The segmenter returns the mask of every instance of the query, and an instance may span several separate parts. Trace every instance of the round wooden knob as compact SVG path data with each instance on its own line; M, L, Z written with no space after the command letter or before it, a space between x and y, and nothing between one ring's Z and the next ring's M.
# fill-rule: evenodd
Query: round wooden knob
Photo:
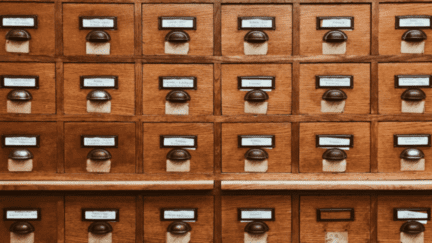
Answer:
M105 234L109 233L113 231L112 227L109 223L105 222L93 222L88 228L88 232L95 234Z
M263 102L269 99L269 97L267 93L265 91L261 90L252 90L248 92L247 92L244 98L245 101L256 102Z
M28 91L24 90L13 90L8 93L7 98L8 99L12 101L28 101L32 100L32 96Z
M407 30L402 36L402 40L406 41L415 42L419 42L427 39L427 35L421 30Z
M25 149L13 149L9 155L9 158L13 160L25 160L32 159L33 157L33 155L29 150Z
M173 90L168 93L166 97L166 100L170 102L185 102L190 101L191 98L187 92L180 90Z
M94 101L110 101L112 99L110 94L107 92L103 90L92 90L87 96L87 100Z
M107 42L111 40L110 36L107 32L99 30L93 30L87 34L86 39L89 42Z
M180 30L173 30L166 35L165 40L169 42L178 43L184 43L189 41L190 39L189 35L185 32Z
M407 148L401 152L400 157L401 159L410 160L418 160L424 158L424 154L421 150L414 148Z
M250 234L263 234L268 231L269 231L269 227L263 222L258 221L254 222L251 222L246 225L244 231Z
M324 35L323 40L326 42L335 43L339 43L347 41L348 38L346 34L343 32L339 30L333 30L328 32Z
M168 226L167 231L173 234L184 234L190 231L191 231L191 227L188 223L179 221L175 221L177 222L173 222Z
M245 154L245 159L250 160L263 160L268 159L268 154L265 150L261 149L249 149Z
M347 154L343 150L334 148L335 149L329 149L324 152L322 156L323 159L328 160L339 161L343 160L347 158Z
M191 159L191 155L190 154L187 150L181 149L172 149L167 155L167 159L171 160L175 160L180 161L189 160Z
M93 160L108 160L112 158L111 154L107 150L103 149L93 149L88 153L87 158Z
M10 227L10 231L17 234L26 234L31 233L35 231L34 226L28 222L20 221L13 223Z
M7 40L18 41L27 41L31 39L31 35L25 30L21 29L12 29L6 34L6 38Z
M401 96L401 99L408 101L420 101L426 99L426 94L420 89L410 89L405 91L404 91Z
M254 31L250 31L245 35L244 40L245 41L251 43L263 43L269 40L269 39L268 35L264 32L263 31L253 30Z
M322 97L323 100L332 101L342 101L348 98L345 92L341 90L329 90L325 92Z
M401 226L400 231L409 234L417 234L421 233L425 231L425 229L424 225L416 221L409 221L407 222L406 222Z

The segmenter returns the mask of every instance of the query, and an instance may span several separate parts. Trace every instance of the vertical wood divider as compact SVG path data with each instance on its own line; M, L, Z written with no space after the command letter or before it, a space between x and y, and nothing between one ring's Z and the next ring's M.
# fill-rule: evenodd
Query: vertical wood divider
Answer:
M136 128L136 157L136 173L144 173L144 169L143 152L144 141L143 140L144 135L143 134L143 124L141 120L139 120L135 122Z
M214 16L213 14L214 22L214 48L213 55L216 56L220 56L222 55L221 50L222 52L221 43L221 0L214 0L213 8L214 10Z
M300 64L298 61L294 61L292 64L292 110L292 115L297 115L300 113L299 108L299 89L300 83L299 85L300 79Z
M140 1L136 1L134 5L135 21L134 32L135 30L134 37L135 42L134 55L140 57L143 53L142 52L142 8L142 4Z
M379 102L378 104L379 98L379 90L378 78L379 80L378 73L378 63L377 61L373 61L370 63L371 67L370 66L371 74L371 84L370 88L371 90L370 95L371 95L370 99L371 107L371 114L378 114L379 112Z
M136 243L140 243L144 242L144 199L145 201L143 194L142 196L141 194L136 197Z
M64 136L65 138L64 129L64 123L61 119L64 114L64 107L63 103L64 97L64 84L63 80L64 74L64 63L58 60L55 64L55 75L56 87L55 85L56 91L56 114L57 124L56 122L57 128L57 173L65 173L64 154Z
M217 243L222 243L222 197L221 182L222 181L219 180L215 181L213 192L214 192L214 242Z
M299 142L300 132L300 123L296 122L291 124L291 168L292 166L291 173L292 173L296 174L299 173L299 146L300 140Z
M371 55L375 56L379 55L379 44L378 46L379 40L379 0L372 0L371 11Z
M221 71L222 67L221 63L214 63L213 67L214 69L214 106L213 104L214 110L214 115L217 116L221 116L222 114L222 106L221 81L221 75L222 77Z
M292 55L294 55L295 56L300 54L300 0L294 0L293 3L293 10L292 23L293 27L292 34L292 39L293 51Z
M63 194L58 201L57 204L57 243L64 243L65 241L65 197Z
M371 127L371 135L370 133L371 141L371 166L370 164L371 173L377 173L378 171L378 157L377 159L378 153L378 138L379 140L378 131L378 121L374 119L375 120L372 120L370 125Z
M55 0L54 6L55 14L54 19L55 17L55 57L59 57L63 55L63 24L62 19L63 21L62 4L62 0Z
M371 235L370 242L373 243L378 243L377 233L378 215L378 196L375 194L377 193L372 193L371 196L371 204L370 209L371 213L370 224Z
M297 192L293 192L291 196L292 207L291 211L292 219L292 225L291 223L292 228L291 231L292 243L300 243L300 194Z

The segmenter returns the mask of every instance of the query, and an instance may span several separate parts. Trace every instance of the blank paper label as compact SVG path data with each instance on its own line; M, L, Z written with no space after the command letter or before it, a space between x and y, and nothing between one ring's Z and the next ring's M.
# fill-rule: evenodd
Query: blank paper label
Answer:
M194 79L190 78L180 78L176 79L172 78L169 78L165 79L164 77L162 84L164 89L165 88L194 88Z
M258 19L242 19L241 23L241 27L244 28L273 28L273 21L269 19L260 19L256 18Z
M194 23L193 19L163 19L162 22L162 28L194 28Z
M398 137L397 140L398 145L428 145L429 143L429 138L427 137L418 137L412 136L414 137Z
M8 210L6 213L6 219L29 219L27 220L34 219L38 219L38 211L36 210Z
M84 78L84 81L83 86L86 87L105 87L114 88L115 86L115 79L113 78Z
M417 219L416 221L421 223L423 224L427 224L428 215L429 214L425 213L418 212L405 210L403 211L398 211L397 214L397 218L400 219L404 220L413 219ZM417 220L419 219L425 219L423 220Z
M269 146L269 147L273 146L273 142L272 144L273 139L271 138L263 138L257 137L255 138L242 138L241 141L241 145L244 146L260 146L264 147Z
M106 19L100 18L102 19L83 19L82 26L85 28L94 28L98 27L109 28L114 28L114 19Z
M319 140L319 145L322 146L350 146L350 139L344 138L340 138L324 137L320 137Z
M400 19L399 20L399 27L430 27L431 23L430 22L430 18L402 18Z
M403 87L404 86L410 87L411 86L429 86L430 84L430 79L428 78L398 78L398 85Z
M84 140L84 146L116 146L115 138L113 136L113 138L95 137L85 137Z
M5 137L5 146L37 146L37 137Z
M3 18L2 23L3 26L6 27L13 27L17 26L28 27L34 27L35 25L35 19L33 18Z
M193 210L165 210L163 215L164 219L174 219L191 220L195 219L195 211Z
M187 146L195 146L195 139L191 138L185 138L178 137L174 138L164 138L164 146L180 146L178 147Z
M243 79L242 78L241 83L242 88L255 88L253 87L262 88L272 88L273 86L273 80L269 79Z
M351 28L352 26L352 24L351 19L344 19L339 18L335 19L323 19L321 23L321 27L326 28Z
M255 219L265 219L270 220L273 218L271 210L248 210L246 211L241 211L241 218L242 220Z
M8 86L15 87L36 87L36 79L34 78L4 78L4 87L10 87Z
M350 87L351 85L351 79L349 78L320 78L319 81L319 86L322 87Z
M116 220L116 211L85 211L85 219L88 220Z

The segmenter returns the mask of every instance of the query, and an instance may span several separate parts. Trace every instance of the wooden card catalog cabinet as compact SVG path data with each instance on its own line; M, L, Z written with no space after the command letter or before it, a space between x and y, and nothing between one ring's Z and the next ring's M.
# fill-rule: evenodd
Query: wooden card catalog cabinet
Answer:
M2 15L0 18L0 28L8 28L12 29L6 34L6 52L17 53L30 53L30 43L31 37L30 33L24 29L38 29L38 24L37 15Z
M8 209L3 209L4 215L3 219L6 221L14 221L10 227L10 243L19 243L23 242L30 243L35 243L35 236L38 232L35 228L30 221L41 221L41 208L36 209L32 209L28 208L27 209L21 208L6 208Z
M40 148L40 142L39 135L2 135L2 148L14 148L10 153L8 159L8 172L29 172L33 171L33 155L28 148Z

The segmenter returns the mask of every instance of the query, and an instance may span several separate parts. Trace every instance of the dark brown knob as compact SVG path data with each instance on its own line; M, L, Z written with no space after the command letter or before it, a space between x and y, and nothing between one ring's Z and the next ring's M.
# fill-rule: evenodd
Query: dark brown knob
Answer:
M421 233L425 231L425 229L424 225L416 221L409 221L407 222L406 222L401 226L400 231L409 234L417 234Z
M106 234L112 232L113 230L112 226L109 223L105 222L93 222L88 228L88 232L95 234Z
M86 37L86 40L90 42L107 42L111 40L110 36L107 32L99 30L94 30L90 32L89 32Z
M28 101L32 100L32 96L28 91L24 90L13 90L8 93L7 98L8 99L12 101Z
M427 39L427 35L421 30L407 30L402 36L402 40L406 41L415 42L419 42Z
M400 157L401 159L410 160L418 160L424 158L424 154L421 150L414 148L408 148L404 150L403 150L401 154L400 153Z
M339 161L343 160L347 158L347 154L343 150L334 148L335 149L329 149L324 152L322 156L323 159L328 160Z
M180 43L184 43L189 41L190 39L189 35L185 32L180 30L173 30L166 35L165 40L169 42Z
M332 101L342 101L348 98L345 92L341 90L336 90L336 89L334 90L329 90L324 93L322 97L323 100Z
M263 102L269 99L269 97L267 93L265 91L261 90L252 90L248 92L247 92L244 98L245 101L256 102Z
M173 90L168 93L166 97L166 100L170 102L185 102L190 101L191 98L187 92L180 90Z
M339 30L333 30L328 32L324 35L323 40L326 42L335 43L339 43L347 41L348 38L346 34L343 32Z
M244 38L244 41L251 43L263 43L269 40L269 39L268 35L264 32L262 31L254 30L247 33Z
M87 158L93 160L108 160L112 158L111 154L106 150L104 149L93 149L88 153Z
M263 234L268 231L269 231L269 227L265 223L260 221L255 221L257 222L251 222L246 225L244 231L250 234Z
M426 94L420 89L411 89L404 91L401 96L401 99L408 101L418 101L423 100L426 98Z
M167 229L167 232L169 232L173 234L184 234L190 231L191 231L191 227L188 223L179 221L175 221L170 224Z
M28 222L20 221L13 223L10 227L10 232L12 232L18 234L26 234L31 233L35 231L34 226Z
M9 158L13 160L24 160L33 159L33 155L29 150L25 149L15 149L9 154Z
M92 90L87 96L87 100L94 101L108 101L112 99L110 94L107 92L103 90Z
M249 149L245 154L245 159L250 160L263 160L268 159L268 154L265 150L261 149Z
M31 39L31 35L25 30L21 29L12 29L6 34L6 38L7 40L18 41L27 41Z
M172 160L176 160L180 161L189 160L191 159L191 156L189 152L183 149L172 149L167 155L167 159Z

